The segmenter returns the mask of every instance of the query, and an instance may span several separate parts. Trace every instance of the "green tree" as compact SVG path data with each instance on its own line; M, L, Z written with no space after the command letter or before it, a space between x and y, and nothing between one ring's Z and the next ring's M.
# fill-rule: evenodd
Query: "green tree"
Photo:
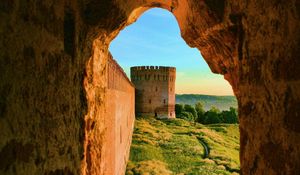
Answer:
M199 101L199 103L198 101L195 105L195 109L197 113L197 117L196 121L200 123L203 123L205 119L205 114L204 116L205 112L204 107L203 108L203 103Z
M197 113L194 107L188 104L185 104L184 107L184 111L189 112L193 115L193 120L194 122L197 118Z
M184 110L184 108L183 104L175 104L175 111L176 115L180 115Z
M182 113L177 116L177 118L179 118L189 121L194 121L194 117L192 113L191 112L183 111Z
M222 111L221 115L223 119L224 123L229 123L233 124L234 123L238 123L238 114L236 109L232 107L231 106L229 111Z
M213 106L212 106L210 110L205 113L204 125L205 124L211 124L222 123L222 118L220 114L220 110L217 108Z
M216 107L214 106L213 105L209 111L214 112L219 114L220 112L220 110Z

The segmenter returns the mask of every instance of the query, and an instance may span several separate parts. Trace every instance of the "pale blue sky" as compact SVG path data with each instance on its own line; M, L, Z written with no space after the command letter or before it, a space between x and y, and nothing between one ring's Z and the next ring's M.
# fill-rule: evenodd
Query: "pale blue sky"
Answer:
M171 13L166 10L155 8L147 11L134 23L123 30L120 33L110 44L110 50L114 58L123 67L129 78L130 66L146 66L150 65L157 66L171 66L176 67L177 71L176 88L176 93L181 94L198 94L221 95L233 95L232 89L228 82L224 79L222 75L213 74L205 61L202 57L198 49L190 48L181 37L179 27L175 18Z

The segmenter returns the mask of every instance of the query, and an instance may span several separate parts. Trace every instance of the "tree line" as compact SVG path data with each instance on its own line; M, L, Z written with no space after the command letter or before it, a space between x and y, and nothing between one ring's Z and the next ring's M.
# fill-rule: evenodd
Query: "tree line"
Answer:
M201 102L197 102L194 106L187 104L176 104L175 107L176 117L179 118L194 122L205 124L227 123L231 124L238 123L238 116L237 109L232 107L228 110L221 111L217 108L213 106L210 110L206 111L205 111L202 103Z

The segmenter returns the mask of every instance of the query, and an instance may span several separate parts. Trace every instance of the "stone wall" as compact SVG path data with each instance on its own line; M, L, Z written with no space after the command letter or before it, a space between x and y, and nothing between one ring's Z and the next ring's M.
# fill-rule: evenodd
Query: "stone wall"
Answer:
M0 174L12 175L21 174L81 174L81 161L84 157L85 123L84 117L87 112L87 102L83 82L85 74L85 64L91 54L85 55L81 49L85 47L78 44L80 36L78 29L80 24L76 22L79 14L75 9L76 3L50 0L40 1L6 0L0 2L0 127Z
M172 67L156 66L137 66L135 67L131 67L130 71L131 75L131 79L136 89L136 114L141 115L155 116L161 118L175 118L175 90L176 72L176 68Z
M112 39L126 26L132 23L146 10L153 7L159 7L171 11L177 19L182 36L189 46L198 48L213 72L221 74L229 81L239 102L239 111L241 142L241 170L243 174L300 174L300 129L299 111L300 97L300 60L299 56L300 44L300 5L298 0L282 1L250 0L75 0L27 0L0 0L0 139L0 157L6 157L0 160L0 174L105 174L108 148L107 129L110 125L106 122L107 94L107 74L108 46Z
M107 151L104 151L105 162L104 169L105 167L104 174L124 174L126 167L127 162L129 158L129 154L133 130L134 125L135 113L135 90L133 86L120 66L109 56L109 58L107 66L108 86L106 98L106 114L107 114L105 118L106 134L105 140L108 140L107 145L104 146Z

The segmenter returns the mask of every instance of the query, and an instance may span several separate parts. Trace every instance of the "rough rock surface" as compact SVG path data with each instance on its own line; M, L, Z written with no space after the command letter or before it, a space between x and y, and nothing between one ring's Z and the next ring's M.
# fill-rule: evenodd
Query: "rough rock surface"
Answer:
M281 0L268 1L262 0L166 0L42 0L0 0L0 7L0 150L0 174L104 174L105 158L101 152L109 141L104 138L107 126L104 121L106 113L106 95L107 85L106 64L109 56L108 45L121 29L135 21L143 11L153 7L160 7L172 11L176 18L180 27L182 36L189 45L199 49L213 72L221 74L229 81L239 102L239 110L241 141L241 170L243 174L300 174L300 68L300 21L300 4L298 0L285 1ZM95 122L93 131L89 130L90 121Z

